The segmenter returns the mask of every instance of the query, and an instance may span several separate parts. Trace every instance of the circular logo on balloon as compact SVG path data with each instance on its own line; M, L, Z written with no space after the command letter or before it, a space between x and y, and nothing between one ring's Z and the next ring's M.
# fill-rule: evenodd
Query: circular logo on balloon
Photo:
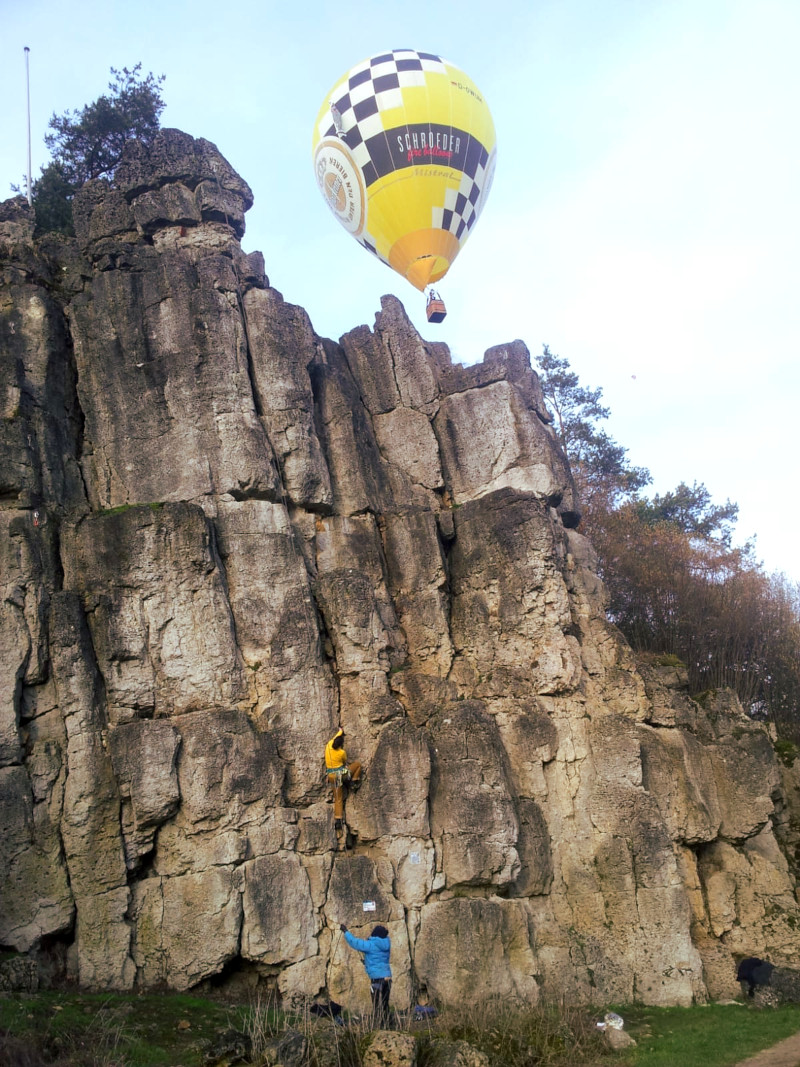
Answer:
M366 214L366 193L362 175L347 146L339 139L325 138L315 150L315 172L319 187L333 213L349 233L359 237L364 226Z

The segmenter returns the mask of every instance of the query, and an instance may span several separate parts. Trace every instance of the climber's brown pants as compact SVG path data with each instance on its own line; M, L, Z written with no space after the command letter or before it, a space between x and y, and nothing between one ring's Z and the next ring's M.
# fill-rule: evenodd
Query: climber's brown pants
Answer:
M348 765L349 777L343 780L343 776L338 774L328 774L328 781L333 790L334 804L334 815L335 819L343 819L343 810L344 790L346 782L355 782L359 781L362 770L360 762L355 760Z

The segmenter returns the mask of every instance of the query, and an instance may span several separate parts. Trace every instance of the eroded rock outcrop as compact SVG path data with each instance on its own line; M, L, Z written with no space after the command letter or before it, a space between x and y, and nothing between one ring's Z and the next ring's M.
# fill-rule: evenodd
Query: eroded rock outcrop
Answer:
M35 242L28 206L19 197L0 206L0 584L0 945L38 959L66 957L66 974L89 988L188 988L214 976L274 982L285 997L328 992L349 1007L369 1003L369 988L358 957L342 944L340 922L361 933L380 921L393 936L394 1002L405 1006L422 991L445 1002L500 995L533 1002L543 993L589 1001L680 1003L737 993L735 954L791 961L800 946L795 879L774 832L788 842L787 796L768 736L724 693L701 706L688 698L680 668L636 659L606 617L591 546L576 529L580 505L522 342L493 347L476 367L452 366L446 347L420 339L395 297L384 297L373 329L357 327L337 343L317 336L306 314L270 287L260 255L240 250L251 191L210 143L165 129L150 149L133 145L113 182L90 182L75 199L76 238ZM324 744L339 724L367 771L361 791L348 800L348 848L338 848L321 768Z

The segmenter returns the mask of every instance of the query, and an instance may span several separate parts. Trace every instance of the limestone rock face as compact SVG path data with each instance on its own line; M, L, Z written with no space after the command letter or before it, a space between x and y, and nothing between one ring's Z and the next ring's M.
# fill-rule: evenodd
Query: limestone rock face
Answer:
M428 730L434 755L430 802L432 830L446 885L505 885L515 878L520 868L516 845L519 835L519 823L513 800L504 751L496 724L477 701L463 701L429 721Z
M376 1031L371 1037L369 1045L364 1053L363 1059L364 1067L416 1067L417 1059L416 1039L410 1034L387 1031Z
M456 988L467 1003L496 997L515 999L525 1003L536 1003L539 990L539 966L535 950L535 932L530 911L523 901L509 901L496 898L455 899L432 901L422 909L420 927L416 943L415 963L419 979L432 997L446 1002L452 999ZM478 956L485 961L480 969L472 969L464 964Z
M369 1008L369 985L360 957L341 938L342 922L364 937L379 922L392 936L393 1005L405 1009L421 989L437 1001L465 1003L494 995L534 1003L541 993L583 1001L683 1003L736 993L736 954L792 963L800 948L796 882L784 849L797 850L789 806L800 792L776 762L768 734L722 692L700 705L688 697L681 668L635 657L607 618L592 547L576 529L580 506L523 342L496 345L476 367L453 366L446 346L421 339L395 297L384 297L373 328L358 326L337 342L317 336L305 312L269 286L261 255L240 249L251 191L211 143L164 129L151 147L132 145L112 182L90 182L75 197L76 239L35 240L32 213L20 197L0 205L0 944L88 988L190 988L211 979L273 984L287 1001L327 993L353 1010ZM324 773L323 746L340 725L365 775L346 805L347 832L337 836Z

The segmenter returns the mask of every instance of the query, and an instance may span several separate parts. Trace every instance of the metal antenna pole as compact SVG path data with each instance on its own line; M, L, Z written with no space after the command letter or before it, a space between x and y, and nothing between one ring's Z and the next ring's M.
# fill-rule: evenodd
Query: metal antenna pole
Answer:
M27 197L29 205L32 205L31 155L31 127L30 104L30 88L29 65L29 58L30 48L25 45L26 77L27 99Z

